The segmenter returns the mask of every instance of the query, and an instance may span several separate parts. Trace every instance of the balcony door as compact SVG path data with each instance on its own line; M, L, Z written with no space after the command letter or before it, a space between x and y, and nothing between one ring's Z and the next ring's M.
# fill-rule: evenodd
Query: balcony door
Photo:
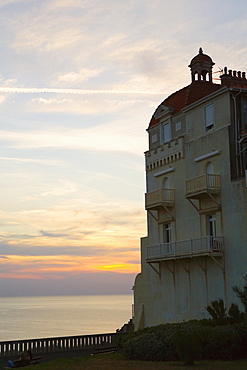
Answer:
M210 247L211 249L215 249L217 246L217 240L216 235L217 237L216 226L216 215L214 214L207 216L207 231L210 238Z
M215 214L213 214L208 216L208 233L210 237L216 237L216 218Z
M163 242L166 254L167 253L171 253L172 251L172 227L171 223L164 223L163 225L162 223Z
M210 161L207 165L206 171L207 175L207 186L208 188L212 188L214 185L214 180L215 182L214 176L210 176L210 175L214 175L214 166Z
M163 243L170 243L172 240L171 227L171 223L167 223L169 224L163 224Z

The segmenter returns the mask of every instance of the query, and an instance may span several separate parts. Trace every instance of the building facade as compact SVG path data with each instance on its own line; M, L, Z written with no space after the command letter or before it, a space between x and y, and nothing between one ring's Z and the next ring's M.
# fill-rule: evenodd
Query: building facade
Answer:
M247 158L247 80L244 72L224 69L220 77L222 83L214 84L212 77L213 60L200 49L199 53L190 61L191 84L172 94L161 103L153 114L147 131L149 136L149 150L145 153L146 181L145 208L147 212L147 223L148 235L141 239L141 273L136 276L134 288L134 330L167 322L177 322L194 318L199 319L208 316L205 308L211 301L222 298L228 307L233 302L238 302L232 290L232 285L243 286L243 276L247 274L247 197L246 180Z

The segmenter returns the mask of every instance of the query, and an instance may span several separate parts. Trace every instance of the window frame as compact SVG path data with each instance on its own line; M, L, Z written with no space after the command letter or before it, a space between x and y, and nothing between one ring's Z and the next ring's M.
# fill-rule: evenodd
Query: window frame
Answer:
M208 215L207 216L207 231L209 236L214 238L215 237L217 236L217 225L216 214L210 214Z
M171 123L170 119L167 119L162 122L162 140L164 144L165 144L171 141Z
M163 231L162 229L163 233L163 243L168 244L170 244L172 241L172 224L170 223L163 223L162 225Z
M214 105L215 104L211 103L204 107L204 118L205 130L208 131L214 128L215 121L214 114Z

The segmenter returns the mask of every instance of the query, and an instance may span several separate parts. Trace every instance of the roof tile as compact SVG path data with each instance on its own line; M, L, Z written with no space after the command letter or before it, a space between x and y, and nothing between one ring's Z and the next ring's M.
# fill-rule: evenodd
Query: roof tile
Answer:
M189 105L214 92L222 88L222 85L213 83L206 81L194 81L189 85L179 90L172 94L163 101L160 105L172 107L175 109L173 114L180 112L184 108ZM154 118L155 114L152 117L148 128L152 127L157 124L158 124L159 120Z

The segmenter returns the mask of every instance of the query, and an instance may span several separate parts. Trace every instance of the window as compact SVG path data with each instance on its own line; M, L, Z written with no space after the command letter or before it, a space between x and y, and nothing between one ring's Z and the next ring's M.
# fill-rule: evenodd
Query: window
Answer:
M205 115L205 125L206 131L211 130L209 129L213 128L214 124L214 113L213 104L212 104L208 106L207 105L204 109Z
M167 224L163 224L163 242L166 243L170 243L172 238L171 237L171 224L169 223Z
M166 189L170 189L169 180L169 178L165 178L163 184L163 188Z
M179 123L178 121L175 125L175 130L177 131L181 130L182 125L181 127L181 120Z
M245 97L243 97L243 123L242 128L245 132L247 129L247 98Z
M152 135L152 143L158 142L157 141L157 134L153 134L155 135Z
M214 167L213 163L209 162L207 163L206 172L208 174L214 174Z
M208 234L210 238L209 237L209 242L210 250L213 251L218 251L219 247L219 243L217 239L216 230L216 218L215 214L214 214L207 216L207 222Z
M168 121L166 121L163 126L163 142L166 143L170 141L171 139L171 133L170 122Z
M214 213L213 215L209 215L208 218L208 232L210 237L215 237L216 235L216 218Z

